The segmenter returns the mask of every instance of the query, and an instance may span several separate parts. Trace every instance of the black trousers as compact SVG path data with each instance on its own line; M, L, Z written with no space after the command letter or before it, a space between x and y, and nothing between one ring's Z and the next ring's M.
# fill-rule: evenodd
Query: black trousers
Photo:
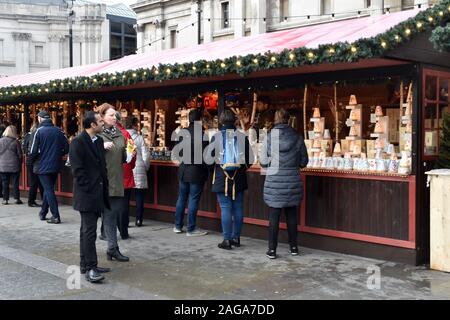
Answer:
M81 217L80 238L80 267L85 269L90 270L97 267L98 262L97 258L96 245L96 239L97 221L99 217L99 214L95 212L80 212Z
M20 172L14 173L1 172L0 174L2 185L3 200L9 200L10 195L9 188L11 178L13 183L13 187L14 199L19 200L20 198L19 182L20 182Z
M133 190L134 189L125 189L124 191L124 195L122 205L120 211L120 212L117 217L117 224L121 237L127 237L128 235L129 218L130 204L131 194Z
M36 175L33 171L33 165L27 165L28 176L30 179L29 185L30 187L29 191L28 204L34 203L35 202L37 198L37 193L39 189L42 201L43 199L43 187L39 179L38 175Z
M275 208L269 207L269 250L276 250L278 244L279 224L281 213L283 209L285 210L288 232L289 243L291 247L297 247L297 231L298 211L297 207Z

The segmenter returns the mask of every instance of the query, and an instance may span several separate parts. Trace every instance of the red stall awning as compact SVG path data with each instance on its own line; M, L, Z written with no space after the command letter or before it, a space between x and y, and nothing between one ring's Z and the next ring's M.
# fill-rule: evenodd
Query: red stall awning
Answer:
M402 22L418 14L422 9L414 9L383 15L358 18L302 27L276 32L257 35L236 39L213 42L195 46L166 50L155 53L133 54L120 59L101 63L70 68L0 78L0 88L14 86L25 86L35 84L44 84L54 80L59 80L84 76L92 76L98 74L120 72L142 68L149 68L163 64L187 63L202 60L208 61L227 58L233 56L244 56L250 54L263 54L269 51L278 53L286 49L292 49L302 47L313 49L322 44L331 44L339 42L352 42L360 39L373 37L385 32Z

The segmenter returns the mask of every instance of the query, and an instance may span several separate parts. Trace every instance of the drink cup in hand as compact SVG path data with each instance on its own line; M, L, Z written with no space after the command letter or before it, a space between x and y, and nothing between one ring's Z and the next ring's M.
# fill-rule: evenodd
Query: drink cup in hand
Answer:
M107 150L111 150L114 146L114 143L112 142L105 142L104 144L104 148Z

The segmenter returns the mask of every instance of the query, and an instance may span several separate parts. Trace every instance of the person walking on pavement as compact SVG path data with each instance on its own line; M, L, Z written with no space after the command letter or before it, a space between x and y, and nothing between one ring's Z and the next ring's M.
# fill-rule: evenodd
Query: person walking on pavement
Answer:
M266 254L268 258L273 259L277 257L276 252L278 243L279 223L282 210L285 211L288 230L288 234L290 247L289 252L292 255L298 255L297 238L298 207L302 200L303 194L303 185L300 176L299 169L306 167L308 160L308 156L303 137L296 132L292 127L288 125L289 115L288 111L281 109L276 111L275 116L275 126L268 135L263 143L261 158L261 167L267 167L266 176L264 187L264 200L269 208L269 249Z
M20 197L19 183L20 175L20 170L22 162L22 151L20 147L20 144L17 139L17 129L13 126L8 126L0 139L0 175L2 184L3 198L3 205L9 205L9 188L11 177L13 181L13 188L14 196L16 200L15 204L22 204Z
M80 212L81 219L80 236L80 269L82 274L86 274L86 280L93 283L97 283L105 279L102 273L110 272L110 268L102 268L98 266L96 247L96 239L97 221L104 209L111 209L109 202L108 189L108 182L104 147L104 143L103 139L97 136L103 129L103 121L99 114L93 111L89 111L84 114L83 121L83 127L86 129L71 142L69 155L71 160L71 168L73 176L73 208Z
M117 220L118 229L122 239L125 240L129 238L128 228L129 226L129 210L130 206L131 194L135 186L134 174L133 171L136 165L136 153L137 152L133 151L133 156L131 162L123 164L124 180L124 196L121 210L118 216L118 222ZM117 127L125 138L125 146L135 146L134 142L130 134L124 127L122 124L122 117L120 112L116 111Z
M138 132L138 127L139 121L137 117L132 117L127 119L126 128L128 132L133 140L136 147L137 154L136 161L136 165L133 171L135 186L136 214L135 225L140 228L142 225L144 210L144 200L145 192L148 188L148 178L147 173L150 168L150 154L143 137Z
M39 189L42 200L44 198L43 194L44 194L42 185L38 177L34 172L33 165L30 161L31 145L35 134L37 130L37 125L33 125L28 133L24 137L22 142L22 146L23 154L26 155L26 161L27 173L30 180L28 199L28 207L40 207L42 206L36 203L37 193Z
M203 151L207 146L207 142L203 141L203 133L201 121L201 113L197 110L191 110L189 113L189 128L181 129L178 135L178 145L180 146L184 143L190 144L190 154L185 154L183 148L180 154L180 164L178 172L179 186L179 193L176 205L175 224L173 231L178 234L183 232L184 217L187 201L188 207L187 236L202 236L207 235L207 232L197 228L196 223L197 214L199 203L203 190L204 185L208 177L208 168L203 159ZM195 159L200 159L199 163L196 163ZM195 157L196 152L200 157Z
M122 133L116 126L117 121L116 116L116 111L112 105L104 103L98 109L101 116L104 121L103 131L98 135L104 140L105 157L109 184L109 200L110 208L105 208L102 216L105 234L107 242L107 259L125 262L129 261L129 258L121 254L118 244L117 237L117 219L123 205L124 191L124 181L123 164L132 162L132 154L127 154L125 139Z
M58 128L54 126L47 111L40 111L38 114L39 127L36 132L32 141L31 152L29 156L31 164L37 164L35 167L35 172L38 176L44 189L44 197L42 207L39 216L41 220L46 220L49 208L53 217L46 222L52 224L57 224L61 223L57 199L54 191L55 185L58 175L62 168L63 162L62 157L69 153L69 144L63 132Z
M253 159L252 153L248 138L236 128L235 123L236 119L231 110L224 110L219 118L219 122L222 126L220 131L213 136L209 148L213 148L214 152L209 152L216 160L214 167L212 192L216 193L221 210L221 216L223 236L223 241L217 245L219 248L229 250L233 247L241 247L240 236L243 223L244 197L244 192L248 187L246 171L251 166L250 159Z

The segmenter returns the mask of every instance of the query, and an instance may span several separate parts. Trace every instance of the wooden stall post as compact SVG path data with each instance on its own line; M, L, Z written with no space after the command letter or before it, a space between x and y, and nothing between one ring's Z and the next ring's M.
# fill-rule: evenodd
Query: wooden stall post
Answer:
M257 103L257 94L255 91L253 94L253 102L251 118L250 122L250 126L253 126L256 113Z
M306 111L307 95L308 87L306 83L305 85L304 91L303 104L303 115L304 133L304 139L306 139L308 138L307 133L307 128Z
M334 86L334 100L335 118L335 135L336 143L338 143L339 137L339 121L338 112L338 108L337 103L338 105L337 98L337 85L335 81Z
M157 100L154 100L155 108L155 116L153 125L153 129L151 141L153 147L155 144L156 138L157 120L158 108L158 104Z
M69 113L68 102L66 101L64 101L63 106L63 130L66 136L68 136L68 125Z

